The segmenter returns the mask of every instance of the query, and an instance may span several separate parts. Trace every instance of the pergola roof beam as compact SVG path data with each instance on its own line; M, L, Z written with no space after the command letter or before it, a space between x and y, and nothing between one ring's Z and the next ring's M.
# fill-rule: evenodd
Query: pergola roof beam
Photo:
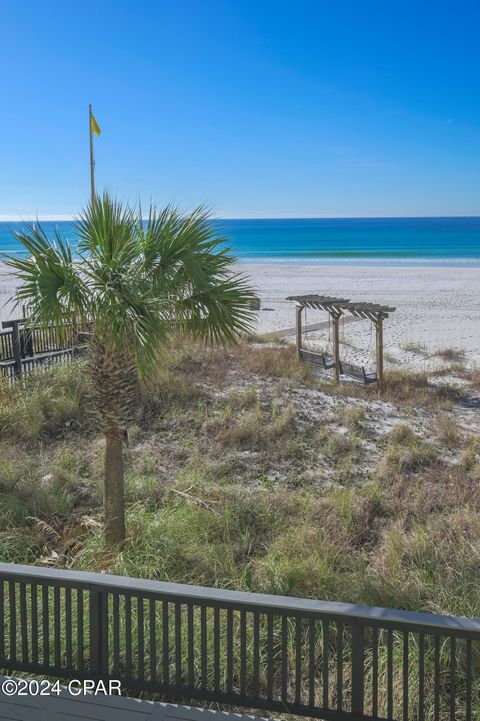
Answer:
M310 294L308 295L299 295L287 297L287 300L291 300L296 302L303 307L314 308L330 312L334 311L338 312L347 307L350 299L327 296L321 296L317 294Z
M346 309L354 315L358 317L363 317L374 321L380 318L386 318L390 312L394 312L396 308L389 306L372 303L360 302L349 303Z

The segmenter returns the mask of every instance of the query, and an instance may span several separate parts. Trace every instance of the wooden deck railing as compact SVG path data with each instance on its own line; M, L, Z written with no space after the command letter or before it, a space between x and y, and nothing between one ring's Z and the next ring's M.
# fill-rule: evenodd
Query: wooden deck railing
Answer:
M62 329L62 333L58 333L58 328L52 325L42 328L37 327L31 328L25 326L26 318L4 321L2 325L4 330L0 332L0 373L11 380L27 375L39 366L71 360L76 355L83 352L84 346L79 344L76 331L70 326L66 326Z
M118 679L126 689L165 693L178 699L199 700L342 721L368 719L472 721L479 718L480 658L480 620L475 620L311 600L230 591L97 574L0 563L0 668L7 672L21 671L58 677Z

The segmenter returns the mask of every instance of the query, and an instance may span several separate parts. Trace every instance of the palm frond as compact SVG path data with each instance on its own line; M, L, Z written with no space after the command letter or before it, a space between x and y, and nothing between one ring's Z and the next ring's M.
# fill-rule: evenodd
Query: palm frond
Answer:
M76 229L80 240L76 257L57 233L52 242L40 225L30 226L16 236L28 254L28 258L8 258L7 262L21 283L14 299L27 303L32 310L32 321L36 324L61 323L74 317L90 318L95 336L113 352L131 351L140 374L147 374L153 367L159 346L174 329L179 327L213 342L234 340L250 330L254 315L250 308L254 294L245 278L233 271L234 260L227 243L211 221L208 209L201 207L186 215L172 205L158 211L152 206L145 224L140 214L105 194L94 199L76 221Z
M6 257L5 262L13 271L14 276L19 280L20 284L11 300L18 305L22 302L28 304L32 311L31 321L38 325L45 326L52 322L60 324L76 315L87 315L89 307L89 292L73 259L70 246L56 232L54 242L50 241L42 227L37 225L27 225L24 231L15 235L17 239L29 254L29 257Z
M178 209L169 206L158 214L154 208L150 208L146 229L142 237L147 272L151 274L156 295L170 299L176 320L191 332L200 334L212 341L232 341L251 330L254 314L251 310L251 303L255 294L245 278L232 270L234 259L228 246L227 239L220 235L211 220L209 211L201 206L188 215L182 215Z

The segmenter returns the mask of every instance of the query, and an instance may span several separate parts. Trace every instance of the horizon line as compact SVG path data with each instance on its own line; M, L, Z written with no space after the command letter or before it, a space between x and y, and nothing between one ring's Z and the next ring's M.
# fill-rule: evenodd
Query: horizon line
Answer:
M377 220L416 219L427 219L480 218L480 213L476 214L458 214L436 215L423 214L409 215L286 215L282 216L270 215L242 215L242 216L227 214L213 214L211 220L328 220ZM0 222L4 223L11 222L19 223L38 222L73 222L78 216L66 214L41 214L37 215L27 214L25 216L17 215L0 214ZM147 220L148 216L142 219Z

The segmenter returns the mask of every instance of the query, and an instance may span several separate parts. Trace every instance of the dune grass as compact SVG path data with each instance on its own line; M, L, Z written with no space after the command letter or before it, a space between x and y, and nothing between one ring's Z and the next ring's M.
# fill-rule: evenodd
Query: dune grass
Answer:
M377 432L383 421L381 403L362 387L350 402L344 391L332 400L334 391L316 380L308 367L298 364L290 347L242 346L237 349L211 351L185 342L161 356L157 377L145 387L126 451L128 542L120 554L104 548L101 523L101 440L95 432L89 415L88 392L82 361L31 376L25 386L0 385L0 560L27 563L47 563L65 567L233 589L299 596L480 617L480 445L474 434L458 422L439 396L433 407L428 378L397 372L388 375L386 419L395 407L399 419L388 433ZM426 422L418 425L422 399Z
M440 415L428 439L399 422L387 436L375 439L375 461L366 469L365 447L372 443L365 406L357 401L322 422L304 417L303 406L280 384L287 381L310 393L314 382L309 372L297 367L288 349L240 347L237 351L210 351L187 344L163 358L156 381L148 386L126 450L129 542L122 554L112 556L101 546L101 441L92 429L82 361L32 376L24 388L2 384L0 391L3 440L0 444L0 518L2 530L1 559L34 562L60 547L63 534L71 535L73 527L81 540L81 553L60 555L57 563L141 576L245 589L459 613L480 607L480 593L476 591L471 560L459 571L466 574L465 593L460 603L457 584L449 576L450 540L438 537L439 529L468 523L472 560L480 551L480 531L476 536L478 445L473 436L460 447L461 428L449 417ZM456 468L442 465L441 450L459 444ZM434 512L425 517L419 498L434 497ZM447 492L453 478L464 490L457 500ZM429 554L439 559L434 575L421 558ZM417 379L409 386L415 390L424 383ZM402 389L409 385L402 374Z

